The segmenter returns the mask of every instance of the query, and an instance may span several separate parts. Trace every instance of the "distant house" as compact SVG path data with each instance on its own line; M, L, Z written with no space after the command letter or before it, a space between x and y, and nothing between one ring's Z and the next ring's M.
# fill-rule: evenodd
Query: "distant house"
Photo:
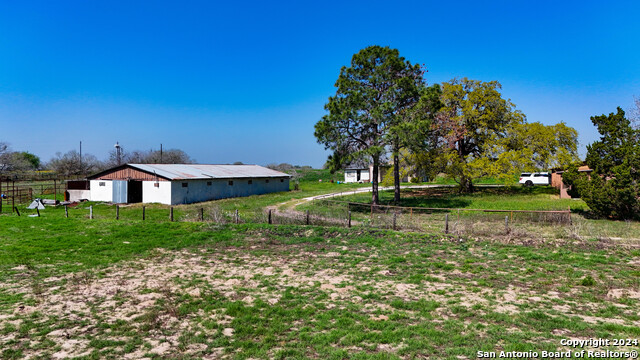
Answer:
M364 183L371 182L371 179L373 179L373 165L366 166L361 164L356 164L345 167L345 183ZM392 171L394 165L390 164L384 164L379 166L378 173L378 182L382 182L382 180L388 171ZM411 180L411 176L400 178L401 182L408 182Z
M256 165L216 165L194 164L125 164L99 173L89 177L89 186L90 200L118 203L158 203L170 205L185 204L225 198L247 196L275 192L288 191L290 175Z
M570 199L571 197L567 192L572 188L564 183L562 177L564 170L558 169L552 171L551 178L551 186L560 189L560 198L563 199L567 198ZM578 168L578 172L589 173L593 171L587 165L583 165Z
M345 168L344 175L344 183L363 183L370 182L371 177L369 168L362 165L353 165Z

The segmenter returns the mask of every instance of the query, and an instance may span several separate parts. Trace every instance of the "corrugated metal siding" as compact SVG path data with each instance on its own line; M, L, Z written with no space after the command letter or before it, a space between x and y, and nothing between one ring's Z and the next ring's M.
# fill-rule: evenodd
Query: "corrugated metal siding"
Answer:
M252 183L248 184L249 180L245 178L241 179L235 178L236 179L191 180L171 181L171 204L175 205L206 201L225 198L249 196L275 192L289 191L289 178L255 178L251 179ZM186 188L182 186L183 182L187 184ZM228 184L233 180L233 185Z
M112 184L113 188L113 195L112 202L117 204L120 203L127 203L127 181L123 180L113 180Z
M124 168L116 171L105 174L96 179L115 180L130 180L153 181L168 181L165 179L157 176L146 172L131 168Z

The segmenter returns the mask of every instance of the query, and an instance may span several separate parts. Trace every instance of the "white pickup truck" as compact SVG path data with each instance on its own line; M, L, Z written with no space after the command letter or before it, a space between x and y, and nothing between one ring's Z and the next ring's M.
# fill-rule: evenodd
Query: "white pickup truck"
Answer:
M537 172L535 173L522 173L520 176L519 183L525 186L544 185L551 185L551 175L547 172Z

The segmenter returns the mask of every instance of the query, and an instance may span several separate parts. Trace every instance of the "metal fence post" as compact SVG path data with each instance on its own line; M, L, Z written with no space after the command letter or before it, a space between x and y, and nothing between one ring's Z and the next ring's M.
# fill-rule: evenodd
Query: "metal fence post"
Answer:
M509 216L505 216L505 230L507 234L510 233L509 224Z
M116 220L119 220L119 205L116 205Z
M14 209L18 216L20 216L20 213L17 207L14 207Z
M236 209L235 212L235 223L238 224L239 222L239 218L238 209Z
M203 222L204 220L204 209L202 208L200 208L200 221Z
M170 207L170 221L173 222L174 220L174 214L173 207Z
M40 213L38 207L36 207L37 215L39 217L40 217Z
M68 208L66 204L65 207L65 217L68 218Z
M449 219L448 214L445 214L445 234L448 234L449 232Z
M269 209L268 212L268 224L272 224L272 209Z
M310 225L310 214L309 210L306 210L306 225Z
M142 218L143 222L145 220L145 216L146 208L144 205L142 208Z
M349 209L348 214L348 227L351 228L351 212Z
M395 211L393 214L393 230L395 231L397 228L397 214Z
M93 219L93 209L92 204L89 208L89 218L92 219Z

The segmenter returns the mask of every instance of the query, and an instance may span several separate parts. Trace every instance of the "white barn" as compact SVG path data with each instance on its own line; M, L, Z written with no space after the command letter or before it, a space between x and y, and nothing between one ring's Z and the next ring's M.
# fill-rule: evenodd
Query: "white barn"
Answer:
M225 198L246 196L276 192L289 191L289 183L290 175L256 165L214 165L192 164L125 164L99 173L89 177L90 200L118 203L158 203L170 205L185 204Z

